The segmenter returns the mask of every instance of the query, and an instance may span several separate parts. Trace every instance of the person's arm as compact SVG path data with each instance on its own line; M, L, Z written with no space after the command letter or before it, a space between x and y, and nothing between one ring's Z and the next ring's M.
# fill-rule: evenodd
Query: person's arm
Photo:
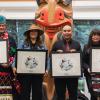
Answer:
M78 46L78 51L82 51L80 43L78 43L79 47Z
M85 45L83 49L82 56L82 66L84 70L88 70L89 66L90 65L86 62L89 62L89 59L87 57L89 56L87 52L87 46Z
M9 55L9 65L11 66L15 58L16 53L17 45L13 37L9 36L9 42L10 46Z
M58 43L56 42L55 42L52 47L51 53L52 52L56 52L57 51L57 47Z
M16 75L17 70L15 64L16 60L16 56L15 56L14 60L11 66L12 68L13 74ZM22 49L23 47L23 43L20 43L17 48L18 49Z
M12 68L13 74L16 75L17 70L15 66L15 58L11 66Z

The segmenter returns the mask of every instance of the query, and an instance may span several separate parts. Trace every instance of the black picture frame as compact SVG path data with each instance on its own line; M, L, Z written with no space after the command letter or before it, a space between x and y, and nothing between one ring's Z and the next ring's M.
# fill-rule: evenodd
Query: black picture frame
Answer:
M16 57L16 61L17 73L20 74L44 74L46 69L47 63L47 50L30 50L26 49L28 50L23 49L25 50L21 49L17 49Z
M82 62L81 59L81 53L79 52L75 52L69 53L71 52L63 53L56 53L58 52L54 53L54 51L51 55L51 68L52 76L55 77L78 77L82 76L82 72L81 63Z
M8 40L2 40L1 38L0 43L0 64L8 64Z

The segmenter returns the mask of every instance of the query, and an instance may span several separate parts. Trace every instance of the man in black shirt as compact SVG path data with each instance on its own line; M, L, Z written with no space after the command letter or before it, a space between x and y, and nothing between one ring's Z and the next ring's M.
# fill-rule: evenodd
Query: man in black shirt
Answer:
M55 43L53 46L52 51L57 52L73 52L80 51L81 49L80 44L76 41L72 39L72 27L70 25L66 25L65 27L64 25L62 32L58 34L62 34L63 35L59 35L63 37L61 38L56 42ZM54 78L55 85L55 89L57 94L57 100L65 100L66 86L67 85L69 96L69 100L77 100L77 96L78 84L78 78L74 77L68 78L60 78L56 77L58 78Z

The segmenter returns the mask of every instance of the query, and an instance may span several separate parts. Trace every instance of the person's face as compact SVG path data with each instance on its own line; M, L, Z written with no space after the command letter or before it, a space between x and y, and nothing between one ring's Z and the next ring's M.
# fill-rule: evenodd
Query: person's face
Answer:
M36 39L38 35L38 32L36 31L31 31L30 34L30 38L32 39Z
M100 35L94 34L92 37L93 44L94 43L99 43L100 41Z
M4 33L6 30L6 25L4 24L0 24L0 33Z
M72 28L70 26L66 26L63 28L63 32L62 33L65 40L70 40L72 36Z

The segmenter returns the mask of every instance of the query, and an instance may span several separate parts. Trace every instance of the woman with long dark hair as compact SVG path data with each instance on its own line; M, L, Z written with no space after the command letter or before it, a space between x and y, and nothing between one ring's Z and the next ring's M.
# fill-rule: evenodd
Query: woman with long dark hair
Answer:
M90 64L91 50L93 47L100 47L100 30L98 29L93 29L90 34L88 42L89 43L85 45L83 51L83 61L84 75L86 78L86 80L88 88L89 91L91 96L91 100L97 100L96 91L94 91L92 84L92 77L95 77L95 79L98 78L100 79L100 74L97 75L96 73L93 75L91 74L90 69ZM100 89L99 87L98 89Z
M43 75L37 74L21 74L23 75L18 75L18 78L20 82L22 85L23 89L20 95L15 97L18 98L15 100L30 100L30 93L32 88L32 100L42 100L42 89ZM20 45L19 46L18 48L21 49L37 50L45 50L45 45L44 47L43 43L41 39L41 35L42 36L44 32L43 31L41 28L34 24L32 24L29 29L29 30L24 33L25 38L24 42ZM13 73L16 74L16 69L17 68L13 67Z

